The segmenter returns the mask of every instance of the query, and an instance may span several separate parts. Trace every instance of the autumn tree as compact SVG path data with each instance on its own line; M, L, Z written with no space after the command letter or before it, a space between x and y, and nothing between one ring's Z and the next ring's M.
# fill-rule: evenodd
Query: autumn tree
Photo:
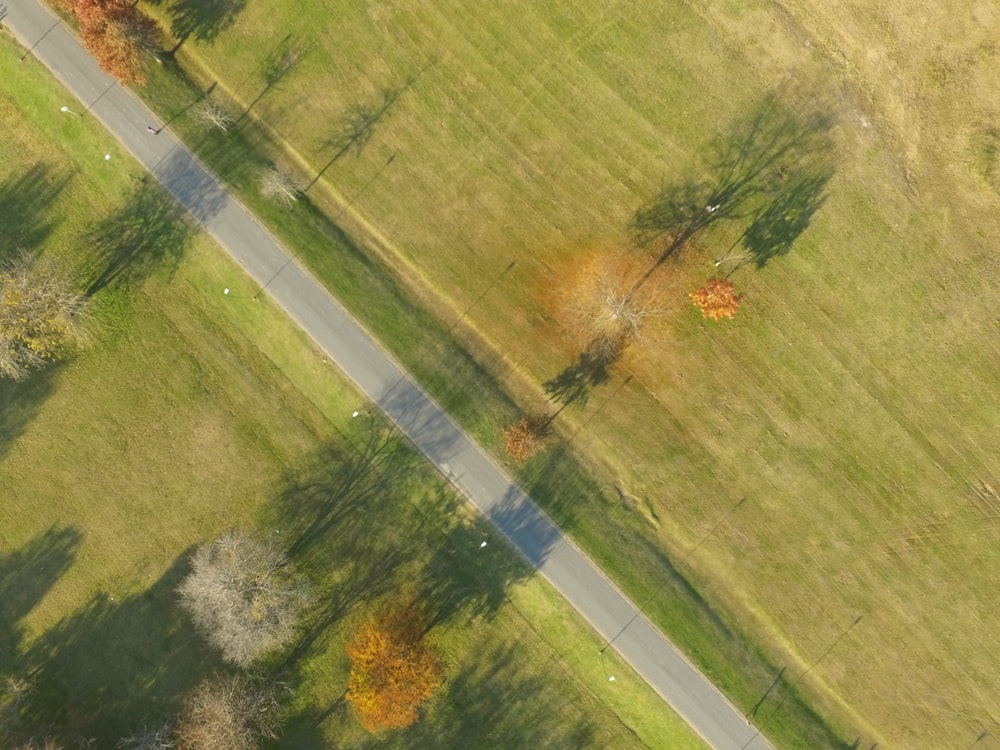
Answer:
M352 665L346 698L352 706L364 728L369 731L403 728L417 721L419 707L432 696L442 679L442 667L438 651L424 641L422 621L415 606L411 605L390 611L378 618L365 622L347 649Z
M182 605L188 610L195 625L211 645L220 650L225 661L245 668L267 653L289 643L299 618L309 599L307 585L297 574L283 551L274 544L237 530L231 530L196 551L191 562L191 571L178 588Z
M161 34L156 22L147 16L132 3L121 0L76 0L74 11L80 23L81 34L84 46L96 59L102 69L123 84L135 83L143 85L147 82L141 64L143 54L156 54L161 48Z
M260 738L275 738L282 715L281 687L243 675L211 678L200 683L187 698L173 733L177 750L255 750Z
M53 263L38 261L31 253L21 252L0 264L0 375L17 380L25 379L31 372L61 358L85 341L85 297L74 290L66 273Z
M502 432L504 451L510 458L519 463L526 461L544 449L551 431L552 417L544 414L529 414L522 417L516 424L503 428Z
M725 279L716 278L711 280L703 287L689 294L695 306L701 309L703 317L717 320L722 317L733 319L743 299L742 295L737 295L733 284Z

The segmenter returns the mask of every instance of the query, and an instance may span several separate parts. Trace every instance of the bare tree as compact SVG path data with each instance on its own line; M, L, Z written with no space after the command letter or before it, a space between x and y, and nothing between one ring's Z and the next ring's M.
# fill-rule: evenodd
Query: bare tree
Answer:
M263 170L261 174L260 185L261 194L267 199L281 203L286 206L290 206L293 202L297 201L301 192L292 179L285 171L278 167L274 166Z
M63 746L56 740L50 737L43 737L41 738L32 738L21 744L14 746L13 750L63 750Z
M169 721L158 727L145 728L141 731L120 740L117 746L118 750L173 750L176 746L173 736L174 728L174 721Z
M0 265L0 375L18 380L26 378L30 372L62 357L85 340L84 312L86 297L74 290L66 273L55 264L39 262L32 254L22 251Z
M178 750L250 750L257 747L258 738L275 738L282 712L280 687L256 679L241 676L217 677L201 682L187 699L174 732Z
M591 254L582 258L567 283L560 291L560 317L570 336L583 346L589 357L603 365L609 365L617 360L628 346L639 338L643 328L650 319L663 315L663 290L657 279L651 279L645 276L646 267L642 256L611 252Z
M208 127L213 127L226 132L234 125L235 120L222 105L206 96L196 103L191 109L191 116L197 122Z
M210 644L221 651L224 660L245 668L268 652L287 644L292 637L298 619L308 600L308 590L303 580L298 577L283 551L271 542L261 540L244 532L233 530L225 533L215 541L198 549L192 558L191 571L178 588L182 605L189 611L195 624Z

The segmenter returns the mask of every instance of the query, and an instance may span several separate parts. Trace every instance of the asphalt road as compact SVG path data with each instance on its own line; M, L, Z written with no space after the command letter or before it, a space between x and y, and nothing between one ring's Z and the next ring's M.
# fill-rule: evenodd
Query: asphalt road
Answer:
M692 727L716 750L766 750L772 747L701 673L697 671L619 590L482 451L316 280L303 270L242 205L228 194L215 178L166 128L155 135L146 130L161 124L138 99L105 76L62 23L35 0L5 0L8 12L3 22L31 52L23 65L45 64L68 89L66 106L99 120L200 223L265 290L301 326L359 388L390 417L428 459L470 500L591 624ZM601 656L594 652L594 671L602 671Z

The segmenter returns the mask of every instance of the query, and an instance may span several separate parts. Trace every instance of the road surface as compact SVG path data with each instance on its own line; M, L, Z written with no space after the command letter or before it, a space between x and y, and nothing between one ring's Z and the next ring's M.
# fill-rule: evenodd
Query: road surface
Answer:
M217 180L166 128L158 132L160 122L138 99L101 72L66 27L36 0L5 0L8 12L3 22L29 51L23 65L45 64L81 104L70 109L97 118L247 272L290 315L363 391L581 614L692 727L716 750L770 750L772 746L695 667L639 612L634 604L567 538L517 485L483 452L319 283L303 270L243 206L228 194ZM595 670L601 657L595 652Z

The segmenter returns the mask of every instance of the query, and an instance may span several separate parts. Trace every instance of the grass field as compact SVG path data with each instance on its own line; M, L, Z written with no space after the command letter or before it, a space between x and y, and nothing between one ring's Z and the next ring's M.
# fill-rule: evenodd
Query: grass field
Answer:
M748 708L767 694L758 714L776 730L788 709L780 691L764 693L781 668L782 688L804 695L845 742L884 747L960 747L997 742L1000 647L990 613L992 582L998 573L996 428L998 424L997 270L1000 86L995 75L997 14L990 4L881 3L876 11L844 2L534 3L471 4L456 0L431 4L248 4L210 44L188 36L178 58L205 85L212 82L269 129L269 153L299 175L313 202L370 242L448 322L467 310L460 333L523 409L538 408L545 398L541 386L579 354L561 335L538 289L558 285L578 252L627 244L633 212L686 178L717 179L718 154L761 113L759 105L773 91L788 110L817 109L830 118L831 157L821 205L787 256L733 276L748 299L734 324L707 325L681 300L670 305L662 335L620 363L612 381L560 418L593 482L572 477L592 502L566 491L563 453L549 454L523 470L537 497L687 644L702 664ZM774 672L739 679L740 666L715 658L660 585L673 571L664 554L725 622L717 632L752 640ZM747 227L734 215L712 223L665 273L675 274L679 288L692 289L714 273L713 264ZM391 101L357 148L340 152L346 122ZM464 404L481 437L496 433L503 410ZM182 2L156 8L168 20ZM517 267L489 287L513 259Z
M71 747L88 737L104 748L131 730L160 723L178 710L185 691L221 664L206 651L176 605L176 590L190 550L229 526L253 527L292 540L308 538L297 557L332 606L322 608L288 678L296 689L292 715L276 747L427 747L430 736L454 747L703 747L687 728L613 653L599 661L597 636L480 521L397 439L377 442L391 459L371 491L335 493L377 425L349 416L361 400L305 338L271 305L220 293L249 283L219 249L185 223L153 189L135 182L140 171L95 123L59 113L65 95L37 65L18 65L19 47L0 43L0 118L6 135L0 146L0 221L4 248L30 246L75 268L83 285L99 277L109 282L94 295L95 342L89 350L23 384L0 383L0 489L5 507L0 553L0 674L32 676L33 687L23 708L24 731L56 733ZM341 701L348 674L344 646L355 625L385 602L420 592L439 621L431 632L445 654L448 681L415 728L378 738L363 733ZM149 236L126 261L110 241L94 242L133 214L142 204ZM322 533L308 532L312 518L334 519Z

